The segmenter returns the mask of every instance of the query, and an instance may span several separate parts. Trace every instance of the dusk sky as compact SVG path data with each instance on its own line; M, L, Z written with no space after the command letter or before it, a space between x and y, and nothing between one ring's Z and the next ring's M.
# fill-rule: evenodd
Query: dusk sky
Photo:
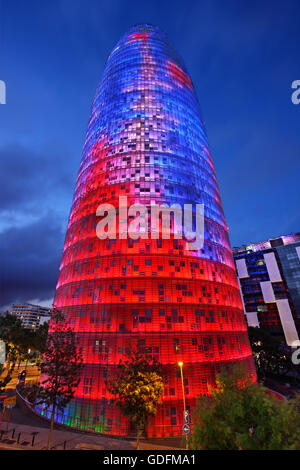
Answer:
M232 246L258 241L300 230L299 193L300 151L300 106L291 102L291 83L300 78L300 1L237 1L191 0L180 1L72 0L32 1L0 0L0 80L6 81L7 103L0 106L1 205L0 234L1 311L14 302L32 301L50 305L54 293L65 232L93 96L108 56L119 38L133 25L139 23L152 23L164 30L182 57L195 86L205 122L211 151L214 161Z

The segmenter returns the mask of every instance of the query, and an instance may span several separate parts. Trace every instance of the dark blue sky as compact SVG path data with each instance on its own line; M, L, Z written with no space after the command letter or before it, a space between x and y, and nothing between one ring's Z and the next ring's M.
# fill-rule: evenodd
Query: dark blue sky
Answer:
M93 95L108 55L121 35L135 23L153 23L165 31L183 58L197 91L203 114L220 187L223 204L233 246L300 230L299 195L300 143L300 106L291 103L291 82L300 78L300 0L273 1L155 0L150 1L104 0L69 0L33 1L0 0L0 79L7 83L7 105L0 105L1 206L0 231L1 292L0 305L7 305L15 301L44 301L52 298L55 287L68 215Z

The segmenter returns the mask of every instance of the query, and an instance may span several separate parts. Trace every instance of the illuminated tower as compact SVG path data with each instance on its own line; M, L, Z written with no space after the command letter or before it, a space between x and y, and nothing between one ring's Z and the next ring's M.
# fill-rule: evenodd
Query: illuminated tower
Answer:
M104 380L131 346L159 361L163 365L164 387L163 403L146 430L149 436L175 435L181 433L183 411L182 388L178 361L183 362L186 405L192 410L199 394L208 393L208 385L213 384L216 371L238 362L244 364L250 377L256 379L235 269L214 168L194 87L180 58L163 32L152 25L137 25L124 35L110 54L93 102L69 219L54 303L65 315L75 330L84 353L84 367L76 398L57 420L78 428L123 435L130 433L130 424L111 403ZM107 203L118 208L119 195L127 197L128 204L141 203L147 206L154 204L204 204L204 244L201 249L187 250L185 240L175 239L151 239L112 239L100 240L95 233L99 219L95 211L100 204Z

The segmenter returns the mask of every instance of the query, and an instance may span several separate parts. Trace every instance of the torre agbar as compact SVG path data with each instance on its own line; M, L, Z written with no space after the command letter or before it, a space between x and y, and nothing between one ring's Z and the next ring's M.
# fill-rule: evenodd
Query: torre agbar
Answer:
M140 351L150 359L156 359L162 366L164 393L156 415L146 426L147 436L169 436L181 434L183 422L183 393L179 363L182 362L186 408L192 413L200 394L210 394L209 386L215 384L215 373L238 362L244 365L250 380L255 381L256 377L239 288L215 172L194 86L181 59L160 28L146 24L133 27L119 41L109 56L93 102L69 219L54 301L54 306L63 312L76 334L83 353L84 366L75 396L63 413L57 413L55 420L75 428L116 435L129 435L132 431L130 419L122 415L106 388L105 379L114 372L119 361L125 359L130 348ZM119 207L119 196L127 196L127 205L142 204L148 207L154 204L204 205L204 244L200 249L188 250L184 238L178 240L172 233L169 239L151 237L151 228L147 238L132 239L119 237L100 239L95 229L101 219L96 213L98 206L104 203ZM46 417L50 411L39 409Z

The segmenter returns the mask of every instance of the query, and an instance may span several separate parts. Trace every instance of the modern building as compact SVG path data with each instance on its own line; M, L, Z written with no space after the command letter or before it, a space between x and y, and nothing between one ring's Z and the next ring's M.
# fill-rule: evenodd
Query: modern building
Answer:
M244 310L249 326L260 327L267 330L273 334L284 337L287 345L296 347L300 330L300 233L294 233L289 235L282 236L257 243L246 245L233 249L234 257L244 305Z
M119 361L125 359L130 347L161 362L164 382L163 403L147 428L147 436L168 436L181 434L183 421L183 393L178 362L183 362L184 389L187 409L192 410L200 394L209 394L209 385L215 384L215 374L223 367L229 368L236 364L243 364L249 377L255 382L256 376L236 273L215 172L194 86L181 59L162 30L150 25L138 25L129 30L116 45L109 56L93 102L70 214L54 302L55 307L63 312L76 333L84 355L82 378L74 399L62 414L58 413L54 419L79 429L127 436L132 431L130 421L114 406L105 385L106 376L113 374ZM162 236L163 229L154 235L148 224L145 236L135 239L118 236L98 237L96 231L100 221L98 205L108 204L107 208L118 208L120 195L125 201L125 211L134 204L142 204L148 208L158 205L204 204L204 243L191 250L187 248L186 239L177 239L174 232L169 239ZM124 223L124 216L117 209L117 222ZM50 410L42 409L41 413L49 417Z
M35 329L39 327L43 323L50 320L50 312L51 312L50 308L45 307L28 303L22 304L14 304L12 307L12 314L13 314L20 318L25 328Z

